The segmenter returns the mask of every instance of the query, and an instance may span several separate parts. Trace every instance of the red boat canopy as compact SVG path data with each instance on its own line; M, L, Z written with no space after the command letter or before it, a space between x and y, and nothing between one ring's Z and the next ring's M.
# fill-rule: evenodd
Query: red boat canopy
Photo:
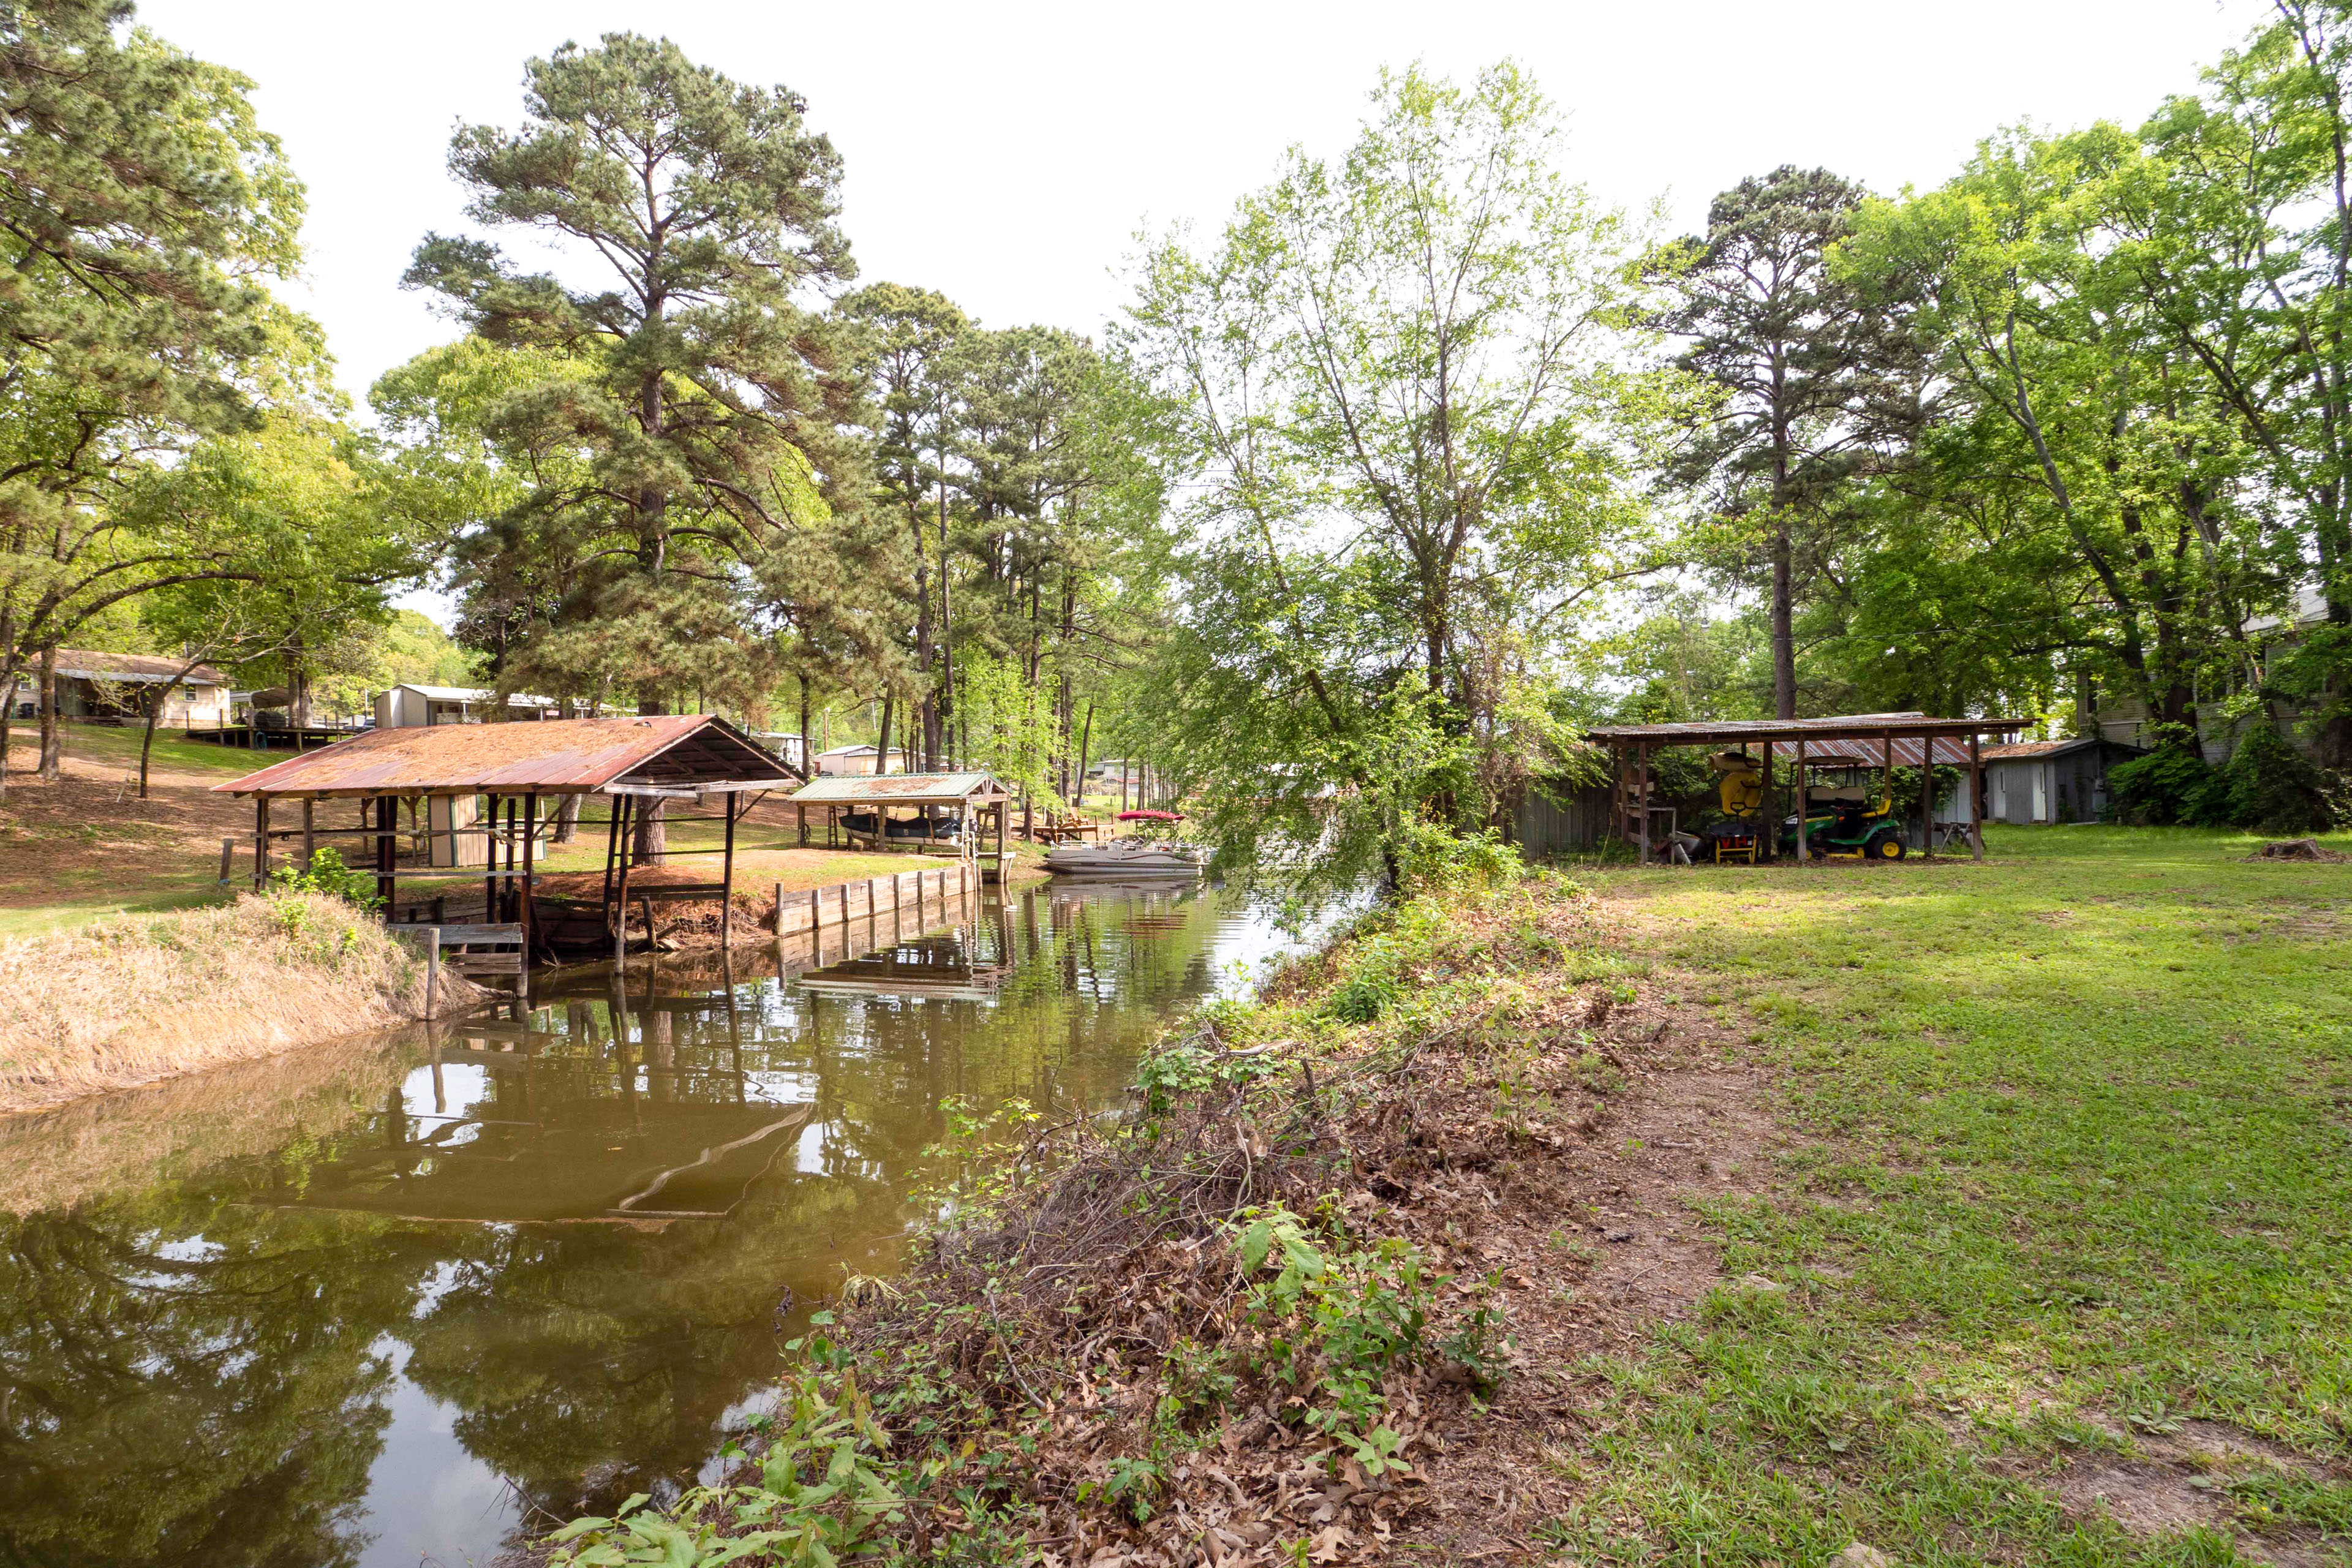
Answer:
M1184 814L1158 810L1132 810L1118 813L1117 819L1120 821L1139 821L1173 822L1184 820Z

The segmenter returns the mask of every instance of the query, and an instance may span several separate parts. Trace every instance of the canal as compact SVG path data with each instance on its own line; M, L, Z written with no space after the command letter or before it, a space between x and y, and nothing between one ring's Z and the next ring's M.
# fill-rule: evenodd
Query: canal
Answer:
M929 930L845 928L809 944L668 955L539 975L529 1001L460 1023L321 1047L0 1124L0 1563L398 1568L487 1563L521 1528L691 1483L775 1380L782 1340L850 1274L890 1273L947 1097L985 1109L1014 1096L1059 1112L1117 1108L1139 1052L1171 1016L1213 991L1242 984L1287 943L1270 919L1213 889L1051 885L953 904Z

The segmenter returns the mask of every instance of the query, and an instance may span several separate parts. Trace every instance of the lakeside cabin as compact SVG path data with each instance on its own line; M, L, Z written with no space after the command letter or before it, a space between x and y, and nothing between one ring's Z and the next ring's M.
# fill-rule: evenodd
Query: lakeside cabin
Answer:
M172 683L185 661L178 658L60 648L57 651L56 690L58 714L63 719L143 721L152 689ZM230 720L231 694L229 677L207 664L193 666L166 696L159 721L164 726L224 725ZM19 721L37 720L39 714L39 673L37 663L19 672L8 698Z
M478 882L482 922L520 924L529 948L625 950L630 905L644 909L650 941L653 901L718 900L723 942L731 915L736 825L768 792L799 784L801 775L724 720L706 714L394 727L361 733L215 787L215 792L254 799L253 880L257 888L269 873L276 844L299 841L304 863L321 840L356 841L352 864L373 872L388 922L446 921ZM537 889L539 850L564 796L603 796L609 807L601 888L543 893ZM718 880L631 882L641 863L634 830L657 803L667 821L723 821L721 848L665 850L664 862L695 855L721 858ZM358 822L346 827L323 824L320 805L353 802ZM426 847L402 865L401 845L422 837ZM299 805L299 826L273 813ZM401 828L402 805L425 826ZM707 808L698 817L675 809L689 805Z

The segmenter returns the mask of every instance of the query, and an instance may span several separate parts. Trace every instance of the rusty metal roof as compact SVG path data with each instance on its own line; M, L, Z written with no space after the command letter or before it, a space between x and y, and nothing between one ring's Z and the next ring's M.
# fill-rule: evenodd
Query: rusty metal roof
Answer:
M1691 745L1721 742L1805 740L1810 747L1814 740L1922 737L1964 737L1970 734L2011 734L2031 727L2024 720L1939 718L1914 712L1852 715L1789 720L1717 721L1601 727L1589 731L1587 739L1613 745L1641 742L1665 745Z
M903 805L942 804L984 803L1011 796L1011 790L984 771L944 773L913 773L883 775L830 775L814 780L790 796L791 805L859 803Z
M2136 754L2145 754L2142 748L2105 737L2095 736L2052 741L2020 742L1985 748L1982 758L1987 762L2011 761L2054 756L2090 747L2110 746Z
M1969 759L1965 738L1937 737L1931 739L1905 737L1885 739L1817 739L1808 735L1806 742L1808 762L1849 762L1855 765L1880 766L1884 759L1883 748L1891 744L1895 765L1913 767L1920 765L1924 750L1932 744L1936 765L1966 766ZM1990 757L1996 748L1986 747L1983 755Z
M794 783L799 776L724 721L709 715L674 715L391 728L363 732L214 788L232 795L349 796L450 794L585 794L623 784L685 788L735 782Z

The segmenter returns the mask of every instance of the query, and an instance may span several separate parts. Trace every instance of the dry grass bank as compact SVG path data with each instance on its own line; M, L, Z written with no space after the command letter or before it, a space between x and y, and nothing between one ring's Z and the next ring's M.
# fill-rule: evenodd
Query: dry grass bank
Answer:
M0 940L0 1113L25 1110L409 1021L423 1015L424 965L407 948L347 903L323 894L243 897L229 905L117 919L45 936ZM468 982L444 974L443 1006L464 1005L478 994Z

